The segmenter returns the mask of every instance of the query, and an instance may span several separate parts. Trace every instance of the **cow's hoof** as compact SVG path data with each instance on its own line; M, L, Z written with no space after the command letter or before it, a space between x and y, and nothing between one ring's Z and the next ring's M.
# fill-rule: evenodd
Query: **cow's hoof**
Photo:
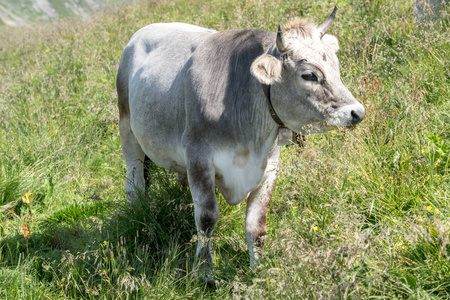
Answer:
M215 286L216 282L214 277L213 274L213 270L211 269L205 270L207 269L204 269L199 271L191 273L191 277L195 280L198 280L204 283L208 286L211 287Z
M205 284L209 287L214 287L216 284L216 282L213 275L209 274L202 276L202 279Z

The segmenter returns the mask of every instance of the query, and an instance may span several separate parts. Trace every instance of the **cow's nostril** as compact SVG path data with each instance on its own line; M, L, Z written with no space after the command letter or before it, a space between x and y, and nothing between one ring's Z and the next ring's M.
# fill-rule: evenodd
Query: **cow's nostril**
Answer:
M352 121L352 125L354 125L360 122L365 116L365 112L363 111L357 111L353 110L351 111Z

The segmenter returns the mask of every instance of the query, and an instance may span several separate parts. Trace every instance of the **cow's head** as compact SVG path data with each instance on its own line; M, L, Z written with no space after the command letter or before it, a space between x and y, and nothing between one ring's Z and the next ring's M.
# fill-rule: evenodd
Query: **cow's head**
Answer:
M251 67L251 72L260 83L271 86L271 97L273 106L279 117L289 129L297 132L310 133L327 131L337 126L351 126L360 122L365 117L365 109L352 95L342 82L340 78L339 62L336 53L339 48L337 37L324 33L329 29L337 11L336 6L332 13L323 24L317 27L304 20L297 20L289 23L285 26L283 32L279 26L276 42L276 49L270 54L263 54L254 61Z

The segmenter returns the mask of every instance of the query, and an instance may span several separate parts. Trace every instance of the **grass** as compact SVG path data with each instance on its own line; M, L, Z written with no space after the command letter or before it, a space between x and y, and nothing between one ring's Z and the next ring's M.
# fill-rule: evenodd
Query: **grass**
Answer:
M216 287L208 287L190 276L196 243L192 203L189 190L176 185L174 174L152 166L152 184L136 209L129 208L124 195L125 166L121 153L116 102L115 77L122 49L136 30L150 23L175 21L186 22L217 29L252 28L275 30L278 24L298 16L321 22L336 4L329 1L232 1L218 0L206 2L179 1L139 2L122 6L115 12L106 12L82 23L74 19L25 28L0 27L0 168L0 298L15 299L96 298L104 299L155 298L185 298L390 299L450 299L450 212L449 135L450 111L450 44L448 12L443 12L442 21L418 28L413 13L414 1L338 1L339 13L331 32L339 38L343 81L367 109L367 118L353 131L337 131L307 137L305 147L291 146L282 150L281 172L268 217L268 235L263 257L255 270L249 270L244 231L245 203L231 207L219 196L221 216L213 237Z

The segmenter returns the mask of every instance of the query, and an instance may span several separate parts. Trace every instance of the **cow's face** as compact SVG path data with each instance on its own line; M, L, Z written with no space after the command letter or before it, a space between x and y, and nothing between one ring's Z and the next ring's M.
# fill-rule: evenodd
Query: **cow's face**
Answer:
M288 128L297 132L308 133L322 132L332 129L337 126L351 126L361 121L365 115L364 107L356 100L342 82L340 78L339 62L336 55L339 48L337 37L322 33L323 28L314 26L307 22L301 20L292 22L286 26L283 34L279 29L277 40L277 47L280 58L267 54L262 55L256 59L252 65L251 72L261 83L271 85L271 96L273 107L280 118Z

